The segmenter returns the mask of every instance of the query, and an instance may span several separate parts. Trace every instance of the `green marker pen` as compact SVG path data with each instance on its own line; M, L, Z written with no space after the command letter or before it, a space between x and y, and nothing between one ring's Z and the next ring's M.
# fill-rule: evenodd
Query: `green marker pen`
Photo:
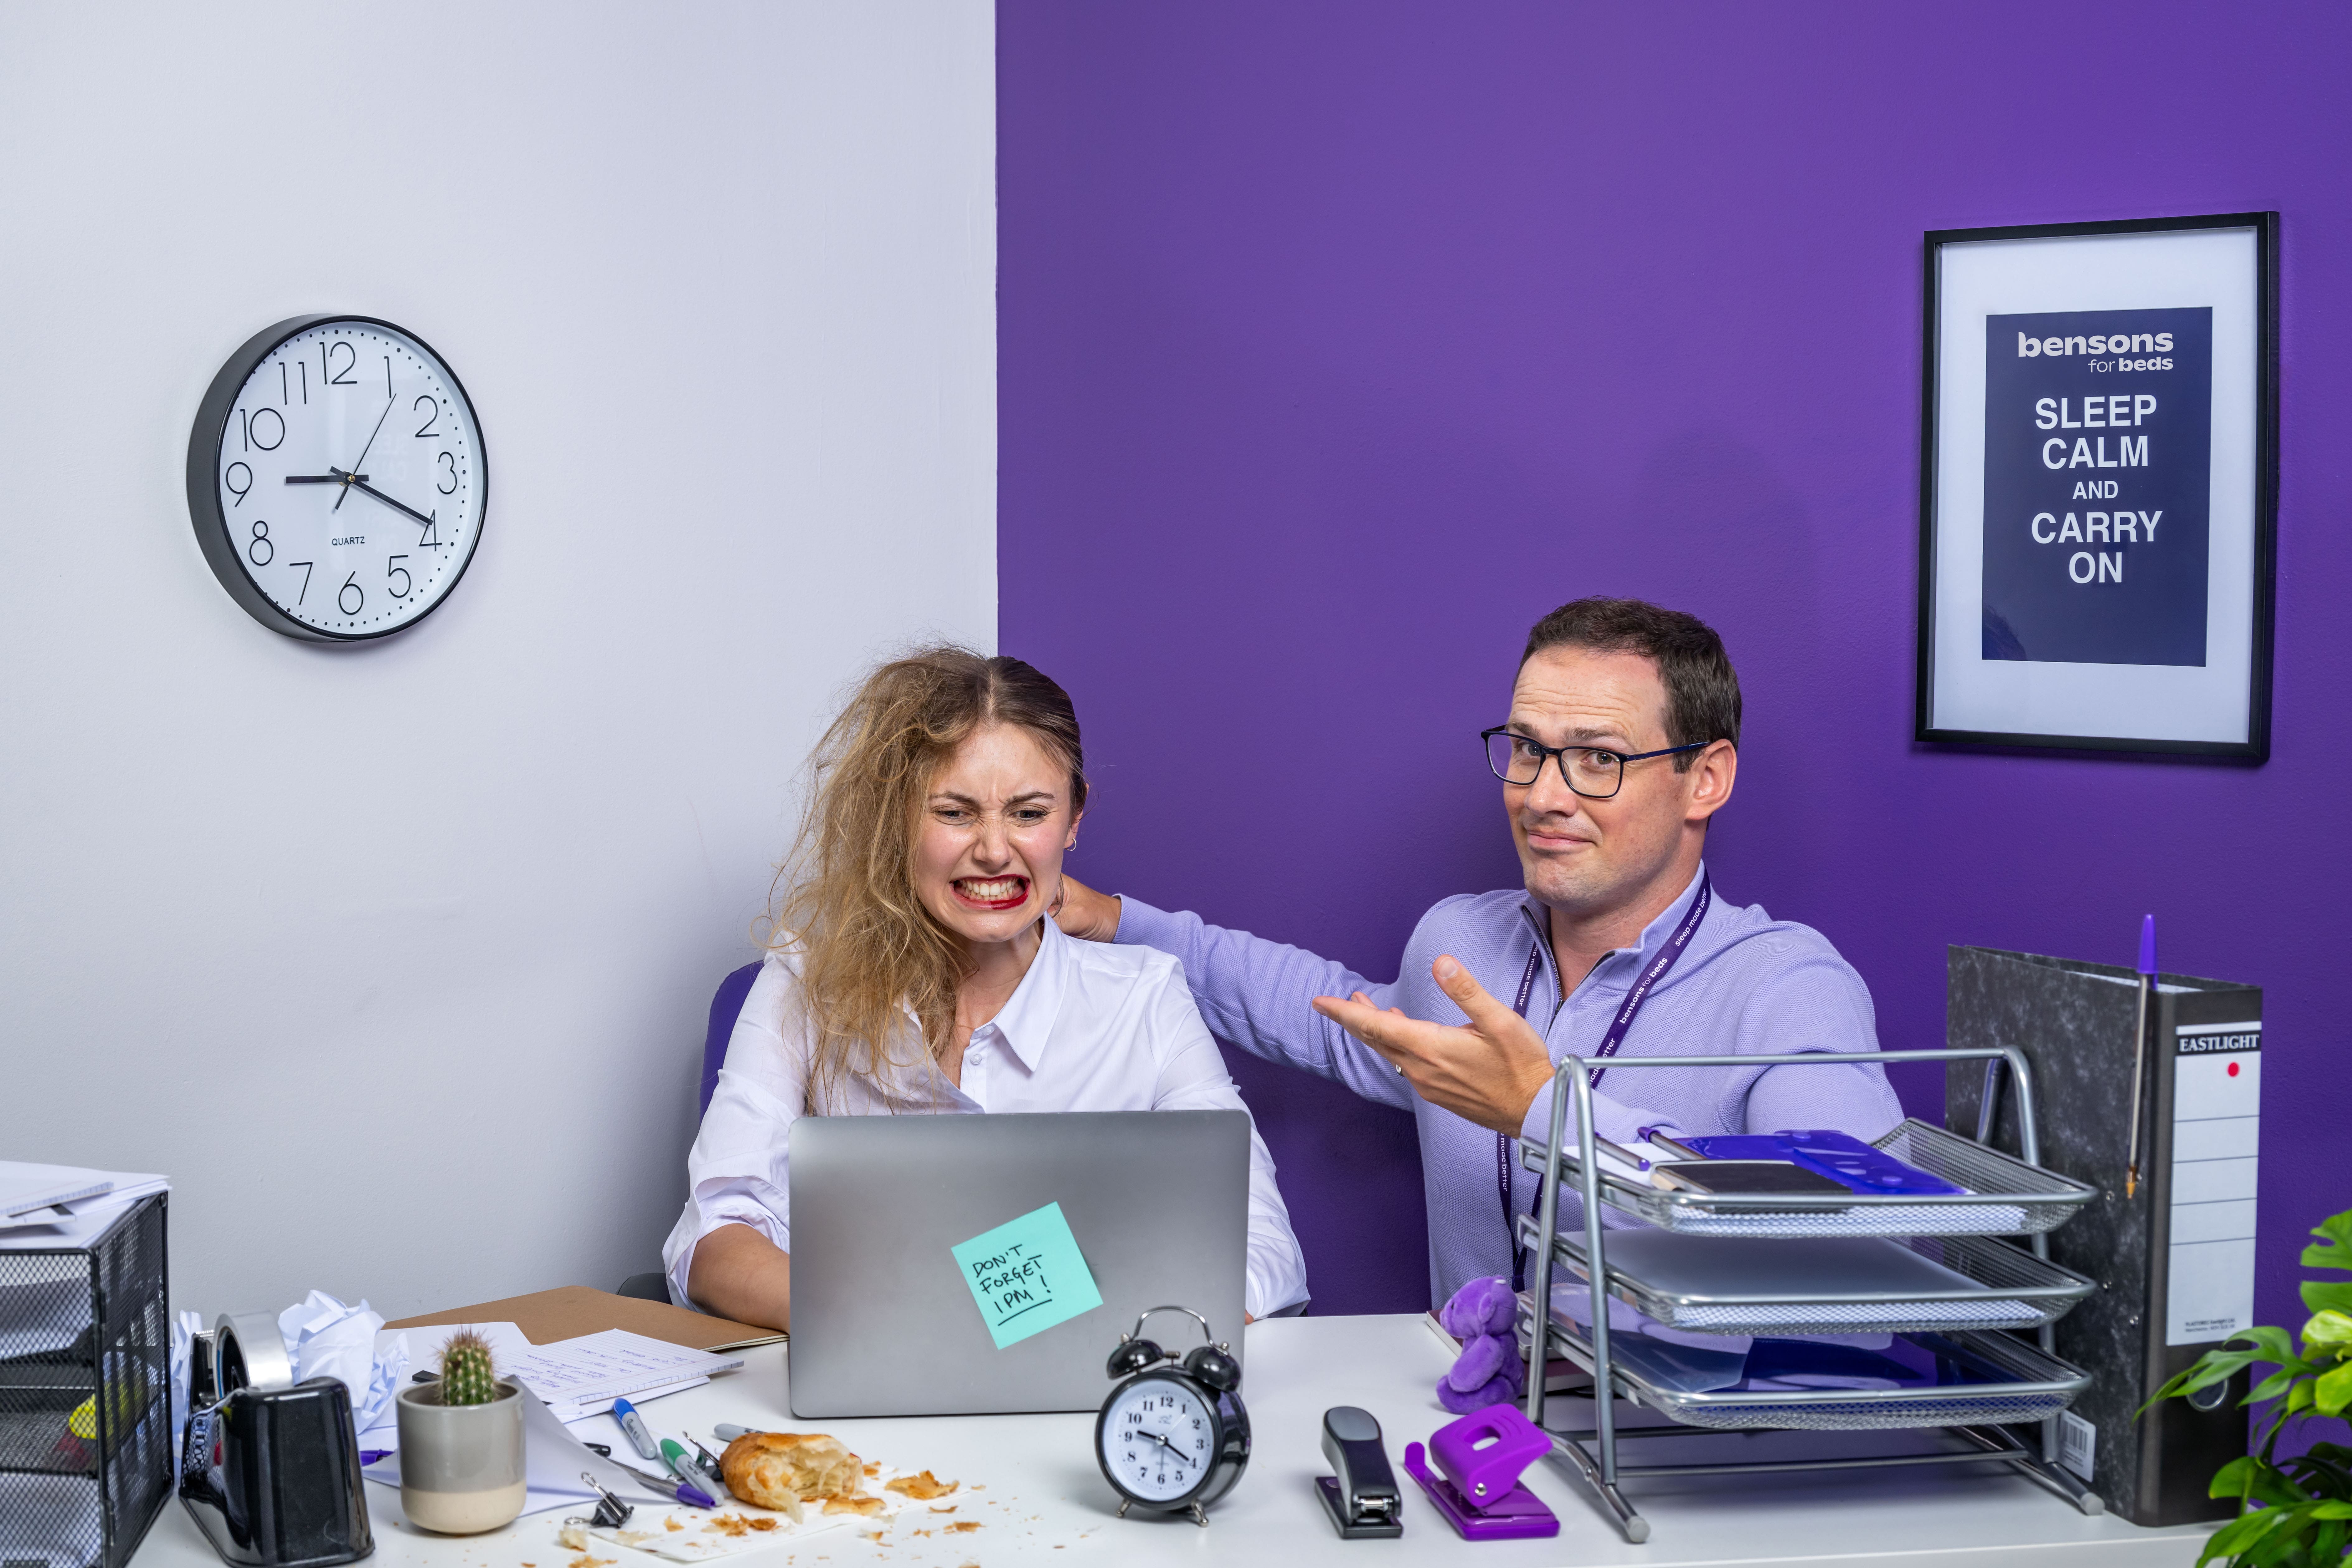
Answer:
M680 1480L692 1485L703 1479L691 1466L685 1448L673 1438L664 1437L659 1440L660 1458Z

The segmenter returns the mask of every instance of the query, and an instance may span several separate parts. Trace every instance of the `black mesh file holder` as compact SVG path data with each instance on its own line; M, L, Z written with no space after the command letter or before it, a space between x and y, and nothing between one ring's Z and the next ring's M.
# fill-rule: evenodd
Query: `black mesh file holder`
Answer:
M10 1246L0 1253L0 1563L8 1568L122 1568L170 1496L173 1475L166 1253L166 1194L158 1193L131 1205L87 1246Z

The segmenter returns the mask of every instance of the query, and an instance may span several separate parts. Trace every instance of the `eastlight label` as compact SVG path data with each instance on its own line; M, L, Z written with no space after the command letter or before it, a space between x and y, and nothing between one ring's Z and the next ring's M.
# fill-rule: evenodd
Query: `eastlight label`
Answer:
M2232 1025L2180 1027L2175 1072L2167 1335L2168 1347L2221 1342L2252 1325L2261 1067L2260 1026Z

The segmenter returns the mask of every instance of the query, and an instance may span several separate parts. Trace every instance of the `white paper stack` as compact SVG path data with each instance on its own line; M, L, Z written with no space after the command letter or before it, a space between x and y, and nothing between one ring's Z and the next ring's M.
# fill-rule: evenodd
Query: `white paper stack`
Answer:
M160 1175L16 1162L0 1162L0 1251L82 1246L100 1234L126 1207L152 1194L169 1190L169 1180Z

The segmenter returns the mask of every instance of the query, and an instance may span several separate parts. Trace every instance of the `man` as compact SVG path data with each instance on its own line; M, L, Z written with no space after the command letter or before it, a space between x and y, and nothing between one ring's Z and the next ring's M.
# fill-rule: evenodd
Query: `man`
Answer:
M1872 1004L1862 980L1819 932L1716 898L1702 862L1707 826L1733 792L1742 704L1737 677L1717 634L1696 617L1631 599L1585 598L1559 608L1531 629L1504 723L1483 736L1523 869L1525 889L1453 897L1428 910L1407 943L1401 979L1381 986L1306 952L1066 881L1058 921L1073 936L1152 945L1179 958L1212 1031L1251 1053L1343 1082L1363 1097L1415 1112L1421 1140L1434 1301L1480 1276L1513 1277L1528 1260L1513 1246L1514 1216L1531 1211L1537 1180L1518 1166L1509 1138L1547 1139L1557 1058L1876 1050ZM1901 1110L1877 1064L1604 1071L1594 1091L1595 1132L1623 1144L1653 1127L1683 1136L1831 1127L1874 1139L1899 1122ZM1577 1208L1563 1194L1563 1225Z

